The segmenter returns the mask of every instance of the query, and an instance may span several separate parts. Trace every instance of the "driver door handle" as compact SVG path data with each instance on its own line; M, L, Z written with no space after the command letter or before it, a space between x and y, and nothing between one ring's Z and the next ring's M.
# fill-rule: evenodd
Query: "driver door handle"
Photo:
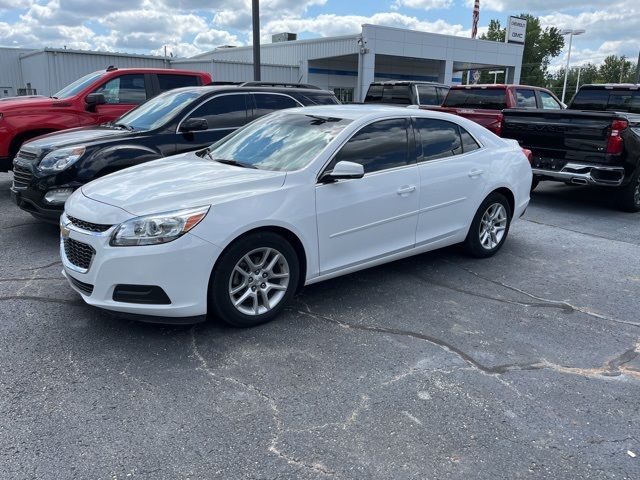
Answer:
M483 170L479 169L474 169L470 171L469 170L468 176L472 178L477 177L483 174L484 172Z
M415 185L404 185L397 190L398 195L406 195L411 193L415 191L416 189Z

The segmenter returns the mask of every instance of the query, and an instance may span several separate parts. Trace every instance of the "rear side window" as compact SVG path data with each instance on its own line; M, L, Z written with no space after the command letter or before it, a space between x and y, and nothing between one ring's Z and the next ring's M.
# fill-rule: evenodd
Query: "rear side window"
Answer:
M255 109L254 110L254 118L256 118L275 111L290 108L294 108L300 106L297 102L290 97L284 95L262 94L254 94Z
M516 89L516 106L519 108L537 108L535 92L536 91L528 89Z
M462 127L458 126L460 132L462 143L463 153L467 153L479 149L480 147L476 140Z
M438 93L435 86L422 85L418 85L417 88L419 96L419 105L426 105L437 106L441 104L441 100L438 96Z
M422 160L425 161L449 157L455 155L461 154L463 151L460 133L456 124L442 120L423 118L416 118L416 128L419 135L422 148Z
M407 129L408 121L404 119L393 119L376 122L361 129L345 144L333 160L328 168L332 169L334 165L340 161L349 161L363 165L365 173L369 173L406 165L409 163L408 156L408 133Z
M562 109L562 107L558 101L549 93L543 91L539 91L540 99L542 103L542 109Z
M327 105L332 105L340 103L336 97L332 95L310 95L308 94L303 96L306 104Z
M249 96L245 94L233 94L229 95L220 95L209 100L197 108L186 118L204 118L207 120L209 129L223 128L237 128L247 123L246 98Z
M200 85L199 78L195 76L187 75L165 74L158 74L159 87L161 92L177 88L192 86L196 86Z
M489 88L485 89L479 88L473 88L469 89L463 88L458 89L450 89L443 104L444 107L478 109L484 109L501 110L507 108L506 103L506 90L502 89Z
M449 89L450 88L442 87L436 87L439 95L439 104L440 106L443 102L448 93Z
M382 101L383 85L371 85L366 95L365 102L369 102L373 103Z
M143 74L126 74L112 79L96 89L94 93L103 93L107 104L141 104L147 100L145 84L145 79Z

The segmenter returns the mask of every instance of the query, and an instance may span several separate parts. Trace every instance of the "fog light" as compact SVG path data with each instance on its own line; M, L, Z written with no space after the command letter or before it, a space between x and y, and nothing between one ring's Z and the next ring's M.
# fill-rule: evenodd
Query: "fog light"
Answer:
M73 192L73 188L62 188L58 189L53 189L47 192L44 197L45 202L51 204L63 204L67 199Z

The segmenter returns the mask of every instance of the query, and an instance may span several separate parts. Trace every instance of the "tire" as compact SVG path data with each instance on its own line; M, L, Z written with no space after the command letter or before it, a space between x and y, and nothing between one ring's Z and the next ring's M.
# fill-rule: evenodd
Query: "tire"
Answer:
M472 222L467 236L464 242L464 246L468 254L477 258L486 258L494 255L503 245L508 235L512 216L511 208L505 196L497 192L493 192L482 202L475 215ZM497 231L493 230L494 235L490 235L488 239L485 236L486 229L492 229L496 226L503 229ZM487 219L486 214L490 217L492 212L495 212L497 216L489 221L493 222L489 224L483 224Z
M538 177L537 176L533 176L532 181L532 183L530 191L533 192L539 184L540 181Z
M223 252L214 269L209 284L208 300L210 308L218 318L230 325L237 327L253 327L273 320L284 308L296 291L299 280L299 261L295 250L285 238L273 232L260 232L239 238Z
M640 211L640 168L637 168L635 173L633 174L630 182L625 186L618 190L618 195L617 202L620 209L627 212L636 212Z

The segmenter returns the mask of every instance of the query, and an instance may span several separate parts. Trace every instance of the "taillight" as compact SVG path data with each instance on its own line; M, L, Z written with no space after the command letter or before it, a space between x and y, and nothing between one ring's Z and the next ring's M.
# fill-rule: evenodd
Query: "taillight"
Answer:
M522 151L526 157L530 164L531 162L532 164L533 156L531 150L524 148L522 148Z
M622 154L624 147L624 142L621 136L621 132L627 128L628 128L628 121L624 120L613 120L610 129L607 145L606 154Z
M492 130L496 135L501 136L502 132L502 127L503 117L502 113L500 113L497 120L492 125L490 130Z

